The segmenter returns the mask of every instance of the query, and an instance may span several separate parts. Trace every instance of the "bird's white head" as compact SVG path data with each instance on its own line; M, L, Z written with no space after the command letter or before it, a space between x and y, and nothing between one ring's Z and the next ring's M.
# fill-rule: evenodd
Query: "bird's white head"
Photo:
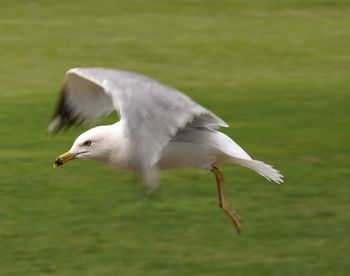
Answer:
M108 162L110 158L111 153L116 142L116 137L112 134L113 129L112 126L98 126L87 131L81 134L75 141L69 151L59 156L54 163L54 167L60 166L69 161L78 158L76 159L96 160L104 162Z

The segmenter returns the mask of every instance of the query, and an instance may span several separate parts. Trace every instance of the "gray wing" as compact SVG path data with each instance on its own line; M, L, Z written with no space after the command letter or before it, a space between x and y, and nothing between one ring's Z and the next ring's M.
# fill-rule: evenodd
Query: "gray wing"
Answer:
M188 97L175 89L162 84L150 78L135 73L101 68L77 68L67 71L63 91L53 120L49 128L50 132L58 130L65 125L82 122L86 120L94 120L115 110L119 111L121 119L126 122L128 136L132 141L139 168L144 174L149 183L154 183L154 165L159 159L162 148L174 137L179 130L191 124L200 127L218 128L220 126L228 127L225 122L208 110L196 103Z
M103 85L104 77L99 71L103 69L87 69L73 68L66 73L56 109L48 129L49 133L54 133L65 127L69 127L73 124L80 124L85 121L96 122L101 116L109 114L116 110L111 98L106 92ZM89 72L88 75L85 73Z

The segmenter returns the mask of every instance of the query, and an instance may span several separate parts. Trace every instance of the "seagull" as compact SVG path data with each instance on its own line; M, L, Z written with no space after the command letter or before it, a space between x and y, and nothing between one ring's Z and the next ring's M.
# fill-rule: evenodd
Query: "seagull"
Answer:
M224 133L218 131L219 127L229 127L223 120L176 89L163 84L153 79L137 73L105 68L72 68L65 74L64 83L59 98L56 110L48 128L49 133L57 133L60 129L85 122L96 123L102 116L117 111L121 120L111 125L97 126L81 134L74 142L70 150L57 158L54 163L54 167L60 166L73 159L96 160L110 164L114 167L120 169L139 172L142 176L145 187L149 190L155 189L158 184L157 171L162 170L185 167L194 167L210 171L215 175L219 206L232 223L238 233L241 231L240 216L226 199L224 189L224 176L217 166L222 163L239 165L251 169L269 180L278 183L283 183L283 176L271 166L251 158L240 146Z

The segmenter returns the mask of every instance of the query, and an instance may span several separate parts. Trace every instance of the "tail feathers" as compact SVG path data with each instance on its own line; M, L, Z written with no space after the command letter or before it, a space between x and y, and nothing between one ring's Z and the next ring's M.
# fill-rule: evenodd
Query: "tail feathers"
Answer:
M267 180L275 182L279 184L280 184L284 182L283 175L281 175L279 171L275 169L270 165L266 164L261 161L255 160L250 160L234 158L234 163L238 164L244 167L251 169L255 171L267 179Z

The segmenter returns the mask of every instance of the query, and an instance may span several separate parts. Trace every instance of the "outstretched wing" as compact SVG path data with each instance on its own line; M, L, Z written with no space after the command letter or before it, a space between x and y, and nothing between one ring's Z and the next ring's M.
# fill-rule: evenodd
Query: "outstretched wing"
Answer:
M133 154L137 159L139 169L143 172L148 183L155 183L153 169L160 157L161 150L179 130L190 124L213 128L221 126L228 126L225 122L208 110L196 103L188 97L175 89L164 85L150 78L135 73L101 68L75 68L67 72L57 110L49 128L51 132L73 123L80 123L86 120L95 120L103 115L111 113L115 109L119 111L121 120L125 122L129 138L134 146Z
M58 131L64 127L74 124L80 124L85 121L96 122L102 115L107 115L116 110L115 107L110 96L106 94L105 89L103 86L104 77L101 71L102 69L83 69L75 68L68 71L65 76L58 103L52 119L48 128L49 132L53 133ZM86 70L90 73L88 75L83 72Z

